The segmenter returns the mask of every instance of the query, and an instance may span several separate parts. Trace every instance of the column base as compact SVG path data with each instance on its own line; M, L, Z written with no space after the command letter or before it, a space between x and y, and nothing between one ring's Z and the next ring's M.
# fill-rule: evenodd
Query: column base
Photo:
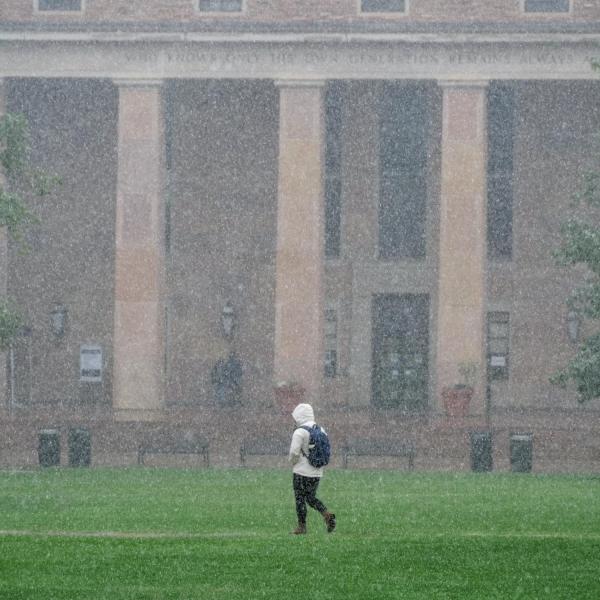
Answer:
M113 417L115 421L122 422L158 422L166 420L166 414L164 410L158 409L115 409L113 412Z

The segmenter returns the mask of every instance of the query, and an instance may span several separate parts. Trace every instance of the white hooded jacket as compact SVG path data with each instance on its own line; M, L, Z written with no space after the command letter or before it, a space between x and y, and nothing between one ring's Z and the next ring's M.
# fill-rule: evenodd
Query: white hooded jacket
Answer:
M293 434L289 452L289 459L293 466L293 473L306 477L319 478L323 476L323 468L316 468L311 465L306 457L309 450L309 443L310 435L308 431L299 426L312 426L315 424L313 408L310 404L302 403L297 406L292 413L292 415L298 427Z

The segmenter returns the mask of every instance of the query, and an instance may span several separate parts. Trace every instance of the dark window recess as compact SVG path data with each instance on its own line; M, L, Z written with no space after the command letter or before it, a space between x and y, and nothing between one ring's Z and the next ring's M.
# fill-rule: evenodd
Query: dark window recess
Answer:
M404 13L406 10L406 0L361 0L361 12L372 12L376 13L395 12Z
M242 12L242 0L199 0L198 6L198 10L202 12Z
M82 0L38 0L38 11L82 11Z
M489 312L487 322L487 344L488 366L488 379L495 380L508 379L509 375L509 355L510 331L509 312Z
M336 258L340 256L341 236L342 155L341 131L342 121L342 90L341 85L334 82L328 86L326 96L325 125L326 131L325 150L325 258Z
M490 87L488 98L488 167L487 171L488 187L487 219L488 239L488 256L492 259L511 259L513 242L513 156L515 121L515 113L514 90L510 85L493 83Z
M424 86L389 83L385 83L380 106L379 149L380 181L378 215L379 237L379 257L385 259L420 258L425 256L426 184L426 94Z
M525 0L524 7L524 11L527 13L568 13L570 10L570 0Z

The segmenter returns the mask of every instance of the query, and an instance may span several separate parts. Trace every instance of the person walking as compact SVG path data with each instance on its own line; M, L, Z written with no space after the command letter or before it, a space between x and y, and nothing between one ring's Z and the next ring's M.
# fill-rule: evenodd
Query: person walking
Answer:
M293 487L298 524L291 533L297 535L307 533L307 504L320 513L324 520L327 532L332 532L336 526L336 518L316 496L317 489L323 474L323 467L315 467L308 461L310 433L305 427L312 428L316 426L313 409L310 404L302 403L293 410L292 415L297 426L292 437L289 453L289 459L293 466Z

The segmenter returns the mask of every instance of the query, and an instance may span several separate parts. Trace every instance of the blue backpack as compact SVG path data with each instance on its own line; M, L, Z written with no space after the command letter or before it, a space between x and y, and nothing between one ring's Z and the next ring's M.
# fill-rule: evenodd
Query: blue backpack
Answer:
M316 468L320 468L327 465L329 463L331 452L331 448L329 439L325 431L319 426L315 424L314 426L302 426L302 428L309 432L309 450L308 455L304 454L311 465Z

